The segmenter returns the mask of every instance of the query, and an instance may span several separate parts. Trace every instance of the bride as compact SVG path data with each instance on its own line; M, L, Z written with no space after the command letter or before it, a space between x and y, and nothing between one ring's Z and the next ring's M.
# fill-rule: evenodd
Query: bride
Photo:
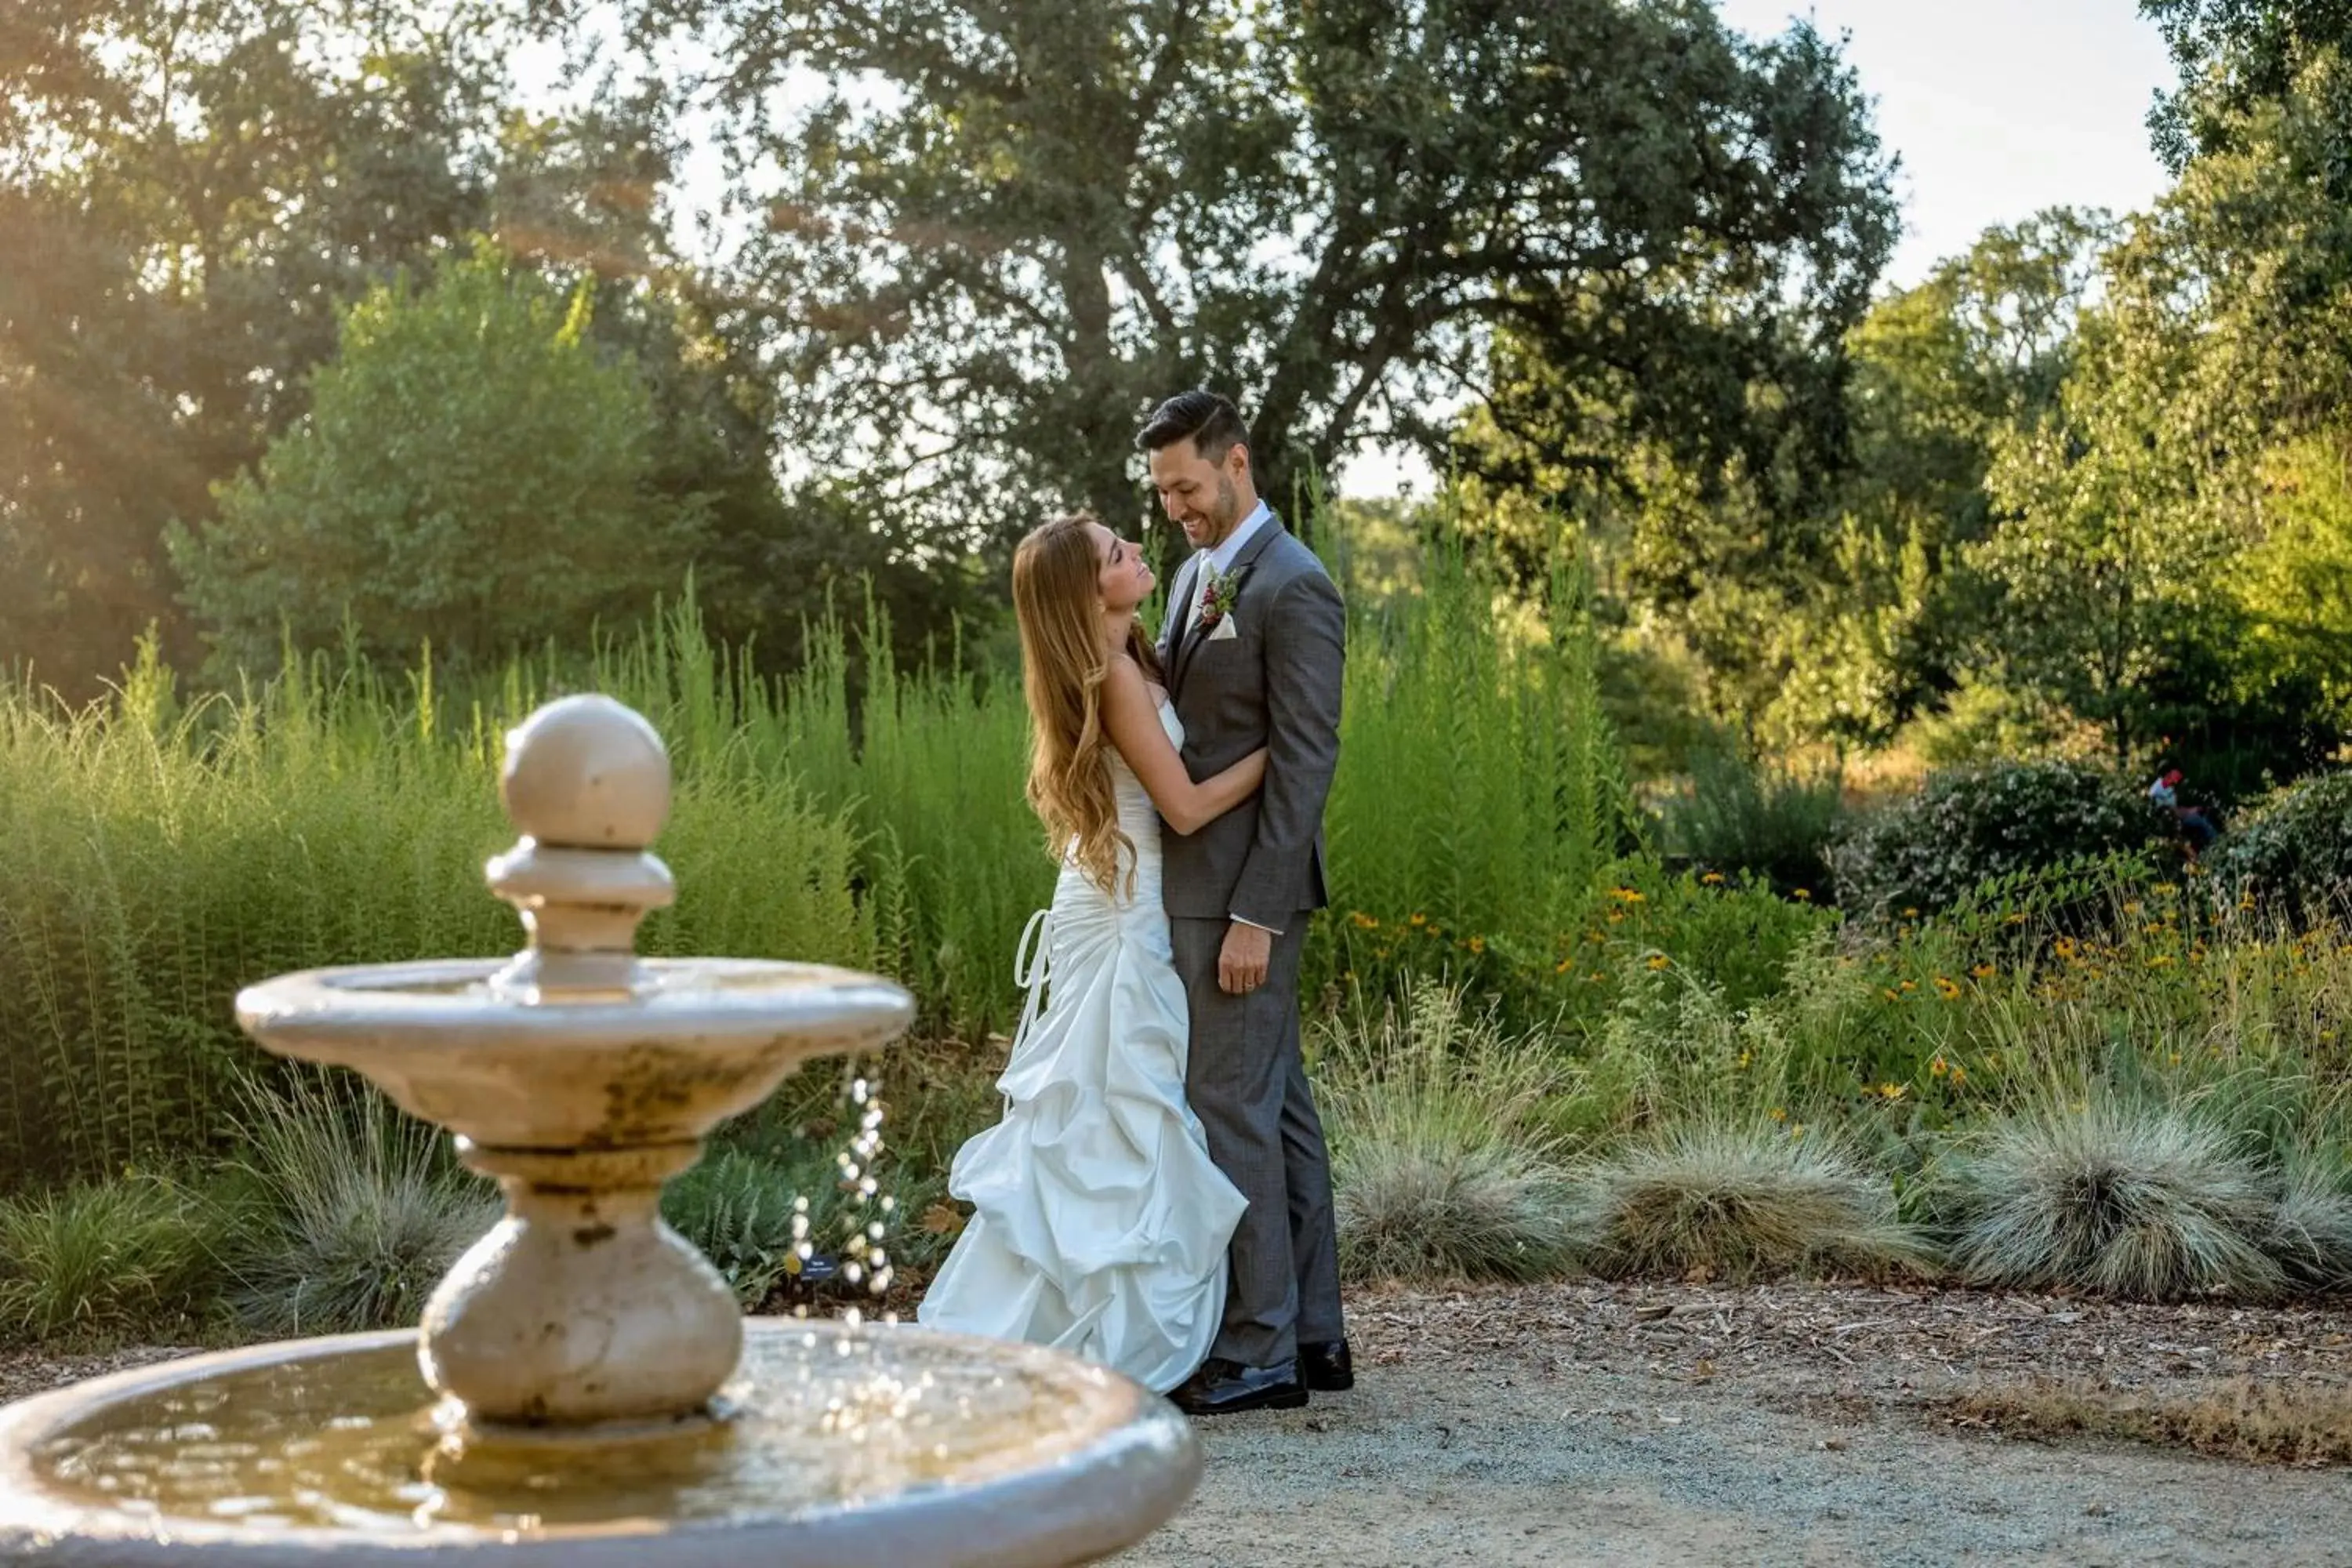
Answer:
M1202 1127L1184 1099L1189 1019L1161 900L1160 824L1188 835L1248 798L1265 776L1264 750L1196 784L1179 758L1182 731L1160 681L1157 656L1136 616L1155 579L1137 547L1082 513L1045 523L1023 539L1013 561L1013 592L1034 741L1027 792L1062 868L1050 909L1033 918L1015 966L1028 997L1003 1077L1003 1119L960 1149L949 1187L976 1211L918 1310L924 1325L1062 1347L1164 1393L1199 1367L1217 1333L1226 1298L1226 1247L1245 1200L1209 1158Z

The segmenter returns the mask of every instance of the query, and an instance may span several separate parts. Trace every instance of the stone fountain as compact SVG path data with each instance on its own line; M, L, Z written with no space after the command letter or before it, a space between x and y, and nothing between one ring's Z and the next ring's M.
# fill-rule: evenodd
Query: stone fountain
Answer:
M1104 1557L1158 1528L1192 1491L1201 1460L1190 1426L1167 1405L1120 1376L1055 1352L889 1324L741 1318L724 1279L657 1216L662 1184L694 1163L715 1124L756 1104L806 1059L882 1046L911 1023L911 998L879 978L809 963L636 956L636 924L674 897L670 872L646 850L670 808L669 761L653 727L609 699L576 696L543 707L509 737L501 795L521 841L487 867L492 890L520 910L530 944L511 961L441 961L315 971L268 981L238 995L239 1023L270 1051L362 1072L408 1111L456 1131L460 1157L505 1190L508 1213L440 1282L418 1330L304 1340L192 1358L91 1381L0 1409L0 1560L65 1564L564 1564L567 1568L1079 1563Z

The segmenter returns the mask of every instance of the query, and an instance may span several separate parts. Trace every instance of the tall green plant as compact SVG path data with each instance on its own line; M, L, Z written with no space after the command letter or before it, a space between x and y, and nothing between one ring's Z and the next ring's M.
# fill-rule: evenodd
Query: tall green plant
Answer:
M1633 822L1629 794L1601 705L1583 578L1572 568L1558 571L1545 617L1524 624L1497 618L1496 595L1456 551L1437 546L1423 563L1421 589L1357 613L1351 625L1339 763L1327 817L1337 897L1348 910L1402 924L1415 915L1478 946L1549 956L1562 931L1572 930L1622 848Z

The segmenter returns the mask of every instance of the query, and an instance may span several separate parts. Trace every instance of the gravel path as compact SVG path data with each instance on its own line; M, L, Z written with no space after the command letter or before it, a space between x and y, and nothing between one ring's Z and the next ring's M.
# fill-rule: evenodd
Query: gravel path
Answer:
M1319 1398L1308 1410L1203 1424L1210 1469L1200 1495L1179 1521L1118 1562L1126 1568L1635 1563L2352 1564L2352 1488L2343 1472L2264 1468L2128 1446L2047 1446L1958 1427L1938 1396L1971 1387L2095 1371L2121 1386L2186 1392L2222 1372L2338 1388L2352 1373L2352 1311L2141 1308L1958 1293L1788 1288L1746 1292L1585 1286L1357 1300L1353 1331L1365 1366L1354 1394Z

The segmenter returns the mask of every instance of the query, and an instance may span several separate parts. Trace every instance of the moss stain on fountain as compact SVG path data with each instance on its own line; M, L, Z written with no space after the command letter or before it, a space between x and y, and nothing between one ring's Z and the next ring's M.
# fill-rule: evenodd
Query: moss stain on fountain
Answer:
M623 1053L606 1093L607 1110L604 1123L586 1136L584 1147L628 1147L660 1138L696 1105L738 1099L763 1075L761 1059L720 1058L663 1044L646 1042Z

